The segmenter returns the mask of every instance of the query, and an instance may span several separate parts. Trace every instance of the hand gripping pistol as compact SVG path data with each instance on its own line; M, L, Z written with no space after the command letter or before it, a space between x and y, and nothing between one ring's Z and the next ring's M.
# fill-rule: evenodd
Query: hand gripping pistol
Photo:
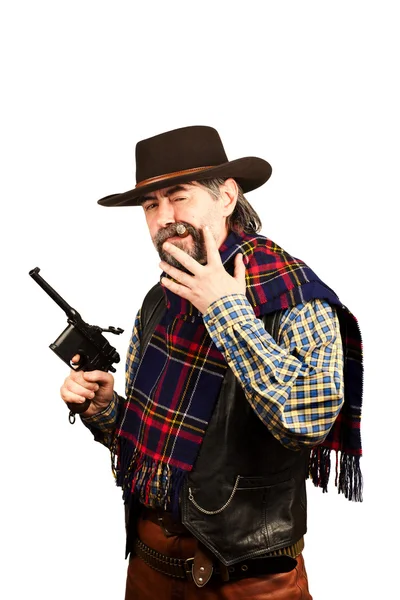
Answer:
M68 326L55 341L49 347L72 369L85 371L98 370L116 372L112 364L120 362L120 357L116 350L102 334L106 332L117 334L123 333L123 329L112 327L105 329L98 326L90 325L83 321L79 313L66 302L39 274L40 269L36 267L28 273L36 282L64 311L68 318ZM88 408L92 400L88 399L83 404L66 403L70 410L69 417L71 423L75 423L75 413L84 413ZM78 353L80 358L78 363L73 363L72 358Z

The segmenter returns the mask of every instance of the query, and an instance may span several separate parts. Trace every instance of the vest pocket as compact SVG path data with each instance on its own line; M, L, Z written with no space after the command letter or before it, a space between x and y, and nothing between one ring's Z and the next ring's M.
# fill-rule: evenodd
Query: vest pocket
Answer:
M265 520L271 549L280 548L291 544L297 540L296 531L304 532L306 527L306 509L305 492L304 488L298 489L294 478L292 478L267 487L265 498Z
M305 519L305 510L303 502L298 498L298 492L295 480L281 473L279 475L261 476L237 476L233 486L224 488L225 492L214 505L210 494L202 494L200 489L189 485L186 489L185 516L184 521L196 536L200 539L219 557L224 557L224 561L229 561L255 557L292 544L297 538L295 532L300 531L299 538L304 533Z
M219 506L207 505L197 497L201 495L199 490L189 486L187 492L189 501L186 505L187 511L185 516L191 524L197 530L195 534L201 540L218 556L233 560L232 550L235 549L235 558L256 556L263 553L269 545L268 533L265 521L265 497L266 493L265 478L261 477L246 477L238 476L230 490L226 490L225 502L220 501Z

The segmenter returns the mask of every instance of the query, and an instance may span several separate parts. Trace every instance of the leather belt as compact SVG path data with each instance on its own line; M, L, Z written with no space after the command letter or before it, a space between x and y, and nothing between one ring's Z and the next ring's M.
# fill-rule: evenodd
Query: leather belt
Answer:
M170 557L154 550L145 544L138 538L136 538L134 548L135 554L143 560L150 567L166 575L181 579L191 579L192 566L194 562L194 558L182 559Z
M220 580L224 582L254 576L258 576L273 573L287 572L293 569L296 564L295 559L302 551L304 547L304 538L302 538L292 546L268 553L262 557L240 562L228 567L215 560L214 564L209 561L200 561L206 566L201 566L196 556L186 559L175 558L158 552L143 543L140 539L136 538L134 548L135 554L139 557L149 566L155 570L169 576L180 579L187 579L195 582L198 587L205 585L212 576L218 576ZM195 566L197 561L200 567Z

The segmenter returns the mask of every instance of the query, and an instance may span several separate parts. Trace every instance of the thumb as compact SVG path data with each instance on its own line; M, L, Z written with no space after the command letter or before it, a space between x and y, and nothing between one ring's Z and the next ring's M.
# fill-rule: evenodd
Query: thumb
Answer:
M83 374L85 380L89 382L98 383L108 383L110 378L110 374L104 371L99 370L95 370L93 371L84 371Z

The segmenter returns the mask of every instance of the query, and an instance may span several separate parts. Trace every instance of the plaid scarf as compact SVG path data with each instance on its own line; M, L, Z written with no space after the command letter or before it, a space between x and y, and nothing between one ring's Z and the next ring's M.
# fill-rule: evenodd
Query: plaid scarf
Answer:
M128 387L126 409L119 427L112 452L117 482L123 488L125 503L134 495L144 504L177 511L180 488L184 477L193 467L216 402L227 367L225 360L212 341L205 327L202 316L191 303L163 288L166 300L166 310L142 356L133 381ZM310 474L314 484L326 491L330 472L330 450L341 451L340 474L338 460L336 482L340 492L350 499L361 500L362 479L359 464L361 453L360 425L362 393L362 368L361 335L355 318L334 293L305 263L291 256L274 243L260 235L239 234L232 232L220 249L221 259L227 271L233 275L234 256L239 252L247 257L246 274L247 296L257 317L315 299L324 299L337 308L344 348L345 401L339 416L325 441L311 451Z

